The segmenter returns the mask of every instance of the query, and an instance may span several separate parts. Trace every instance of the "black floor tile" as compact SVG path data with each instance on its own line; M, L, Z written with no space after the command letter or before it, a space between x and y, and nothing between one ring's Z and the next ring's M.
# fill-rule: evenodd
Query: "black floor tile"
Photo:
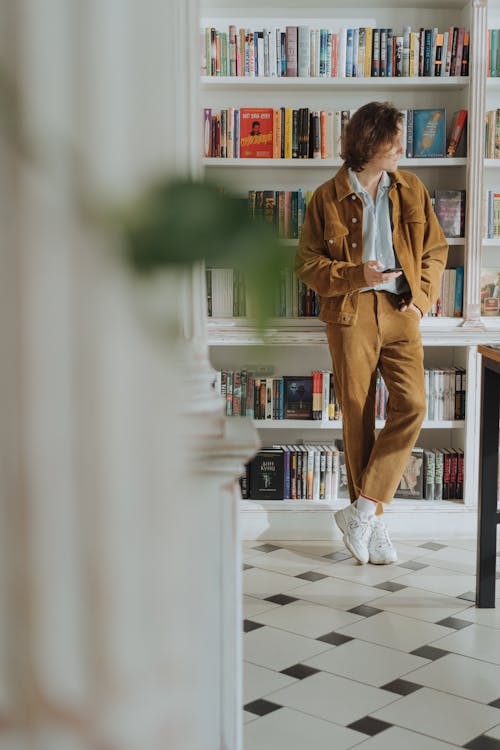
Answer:
M389 723L367 716L348 725L348 728L361 732L370 736L374 736L387 729L391 728L393 725Z
M375 615L381 613L383 610L367 605L360 605L348 610L348 612L362 616L366 617L370 617Z
M333 553L332 553L322 556L326 559L329 559L335 561L342 561L350 558L353 556L350 553L342 551L338 551Z
M488 704L489 705L496 708L500 708L500 698L493 701Z
M322 574L315 571L307 571L294 577L301 579L307 580L313 582L321 580L329 576Z
M475 592L473 591L468 591L470 592L465 592L465 593L456 597L457 598L468 601L475 602L476 596Z
M470 750L500 750L500 740L490 737L484 735L480 735L462 747L469 749Z
M245 633L247 633L260 628L264 627L264 625L260 623L258 623L248 620L243 620L243 629Z
M244 571L252 569L254 566L244 563L242 567Z
M317 638L316 640L328 643L334 645L338 646L348 642L354 640L353 638L342 634L337 633L334 631L331 632Z
M409 695L414 692L422 688L422 685L417 684L403 679L397 679L384 685L379 688L385 690L404 696Z
M301 664L300 663L280 671L281 673L301 680L314 674L318 673L320 670L314 668L307 665Z
M262 544L262 545L254 547L253 548L253 549L268 553L280 549L280 548L281 547L270 544Z
M391 592L395 592L408 587L402 584L399 584L393 581L386 581L388 582L383 582L374 586L374 587L379 589L384 590Z
M448 545L441 544L433 542L428 542L418 546L421 548L436 551L446 548Z
M415 571L420 570L430 566L429 565L415 561L410 560L404 563L399 564L398 567Z
M447 655L452 652L427 645L426 646L420 647L409 653L413 655L419 656L423 658L429 659L434 661Z
M274 595L264 598L266 599L263 600L282 605L285 605L299 600L297 598L290 596L282 594L278 594Z
M264 699L259 699L245 705L244 708L247 712L253 713L259 716L263 716L279 709L283 706L271 702Z
M435 624L440 625L458 630L465 628L473 624L473 623L468 621L453 617L448 617L444 619L435 623Z

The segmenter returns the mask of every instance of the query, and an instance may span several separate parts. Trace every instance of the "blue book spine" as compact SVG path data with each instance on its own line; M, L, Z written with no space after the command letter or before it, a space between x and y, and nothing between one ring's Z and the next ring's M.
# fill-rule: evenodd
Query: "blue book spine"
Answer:
M406 154L407 158L413 158L413 109L407 109L407 133Z
M394 75L393 70L393 62L392 55L393 43L393 39L394 33L392 28L387 28L386 45L386 76L391 77Z
M425 29L424 36L424 67L423 76L431 76L431 70L432 48L432 29Z
M328 31L325 29L320 29L320 66L319 75L323 77L326 76L327 58L328 36Z
M283 377L280 377L278 381L278 401L279 405L278 414L278 419L284 419L284 382Z
M239 109L234 109L234 129L233 133L234 151L234 158L240 158L240 113Z
M346 77L352 77L353 53L353 37L354 29L348 27L347 31L346 52L346 66L345 73Z
M454 317L462 317L463 299L464 273L464 267L457 267L456 270L455 295L454 312Z
M286 446L283 447L284 455L284 498L289 500L290 496L290 449Z

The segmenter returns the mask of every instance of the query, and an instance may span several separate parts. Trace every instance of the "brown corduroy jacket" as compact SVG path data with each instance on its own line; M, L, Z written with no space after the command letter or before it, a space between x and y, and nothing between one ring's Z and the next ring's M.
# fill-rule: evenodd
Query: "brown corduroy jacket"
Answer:
M345 325L354 325L356 321L359 290L367 286L363 272L362 245L363 205L359 196L352 190L347 169L344 164L334 177L318 187L312 197L307 209L296 259L296 271L299 277L320 296L320 320ZM441 276L446 264L448 245L433 209L428 192L421 180L412 173L398 170L390 174L389 203L390 207L393 245L397 262L404 272L412 294L403 302L415 304L425 316L439 295Z

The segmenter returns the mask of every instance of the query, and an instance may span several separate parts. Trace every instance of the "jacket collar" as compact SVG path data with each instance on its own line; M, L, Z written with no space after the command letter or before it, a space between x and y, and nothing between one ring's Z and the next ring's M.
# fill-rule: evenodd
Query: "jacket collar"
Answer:
M333 182L338 200L341 201L348 196L353 194L355 192L352 188L349 177L348 170L344 163L333 178ZM407 182L399 170L395 170L397 171L389 173L391 181L391 189L395 184L399 184L405 187L409 187Z

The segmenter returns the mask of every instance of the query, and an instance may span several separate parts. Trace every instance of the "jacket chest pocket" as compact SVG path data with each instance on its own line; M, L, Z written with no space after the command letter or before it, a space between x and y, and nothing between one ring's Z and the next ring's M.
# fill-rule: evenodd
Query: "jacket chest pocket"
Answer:
M341 222L330 222L325 225L324 234L324 241L325 247L329 255L332 259L346 261L350 260L347 241L348 230Z
M422 247L426 223L425 215L421 209L414 208L416 209L410 209L404 212L401 218L401 222L399 229L413 250Z

